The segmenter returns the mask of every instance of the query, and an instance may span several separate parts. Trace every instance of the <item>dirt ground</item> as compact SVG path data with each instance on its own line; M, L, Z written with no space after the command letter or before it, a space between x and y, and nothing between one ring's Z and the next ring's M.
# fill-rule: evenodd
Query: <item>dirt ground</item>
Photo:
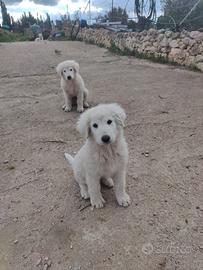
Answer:
M203 269L203 204L202 200L203 160L203 74L132 58L113 55L105 49L78 42L56 42L26 43L0 44L0 143L1 147L0 166L0 270L70 270L101 270L105 269L120 270L186 270ZM64 157L65 150L73 154L84 142L74 127L79 116L77 112L66 113L62 111L63 98L55 68L58 63L67 59L74 59L80 62L82 75L87 87L91 91L90 100L91 105L106 102L119 102L127 111L127 122L125 133L129 148L129 162L127 178L127 188L132 200L131 206L125 209L117 205L113 191L107 188L102 191L107 202L105 208L92 211L88 202L81 200L78 186L74 181L72 171Z

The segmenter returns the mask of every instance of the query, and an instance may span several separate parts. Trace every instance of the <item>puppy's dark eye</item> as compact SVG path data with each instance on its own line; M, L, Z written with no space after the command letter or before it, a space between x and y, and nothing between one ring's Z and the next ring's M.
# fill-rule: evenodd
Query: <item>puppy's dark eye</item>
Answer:
M66 72L66 70L63 71Z
M94 128L98 128L98 124L94 123L93 126Z
M112 120L108 120L107 123L109 126L112 122Z
M69 70L72 71L72 69Z

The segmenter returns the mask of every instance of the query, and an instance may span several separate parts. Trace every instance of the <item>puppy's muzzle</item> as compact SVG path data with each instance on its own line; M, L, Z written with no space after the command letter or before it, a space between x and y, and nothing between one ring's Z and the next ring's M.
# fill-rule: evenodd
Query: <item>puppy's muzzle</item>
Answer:
M110 136L107 135L103 135L101 138L102 142L106 144L110 143Z
M70 80L73 78L70 76L68 76L67 79Z

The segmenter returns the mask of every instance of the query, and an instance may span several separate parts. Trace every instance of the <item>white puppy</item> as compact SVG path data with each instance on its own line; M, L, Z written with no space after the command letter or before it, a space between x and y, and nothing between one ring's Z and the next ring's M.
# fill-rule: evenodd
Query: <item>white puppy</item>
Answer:
M37 38L35 38L35 41L43 41L43 37L42 33L39 33Z
M72 107L72 103L74 98L77 97L77 111L79 112L83 112L85 108L89 107L88 102L87 104L88 89L85 87L84 82L82 78L79 73L79 64L73 60L68 60L59 64L56 69L61 78L61 87L63 91L65 100L65 105L63 106L63 110L67 112L71 111Z
M126 115L123 109L117 104L101 104L84 112L79 119L77 128L82 135L87 138L86 142L76 155L74 158L69 154L65 153L66 158L72 166L74 172L74 176L80 187L81 196L85 199L90 197L91 205L94 207L99 208L103 207L104 202L100 189L100 180L106 185L111 187L115 185L115 193L118 204L125 207L130 204L130 198L125 189L126 181L126 171L128 159L128 153L127 144L123 135L124 122L126 118Z

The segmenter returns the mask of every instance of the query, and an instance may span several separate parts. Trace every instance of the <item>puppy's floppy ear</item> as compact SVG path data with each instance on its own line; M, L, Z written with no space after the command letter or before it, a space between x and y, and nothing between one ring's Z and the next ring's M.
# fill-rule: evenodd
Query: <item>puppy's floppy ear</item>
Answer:
M74 65L73 65L75 72L79 73L79 64L78 63L74 61Z
M90 121L88 109L86 112L82 113L82 114L79 119L77 123L77 129L81 135L85 138L88 138L90 134L91 129L90 128Z
M62 76L62 68L61 64L58 64L58 66L56 68L57 73L61 76Z
M125 125L124 123L126 119L126 114L123 108L119 105L115 103L115 104L110 105L112 106L112 110L115 118L118 124L122 126L123 128Z

